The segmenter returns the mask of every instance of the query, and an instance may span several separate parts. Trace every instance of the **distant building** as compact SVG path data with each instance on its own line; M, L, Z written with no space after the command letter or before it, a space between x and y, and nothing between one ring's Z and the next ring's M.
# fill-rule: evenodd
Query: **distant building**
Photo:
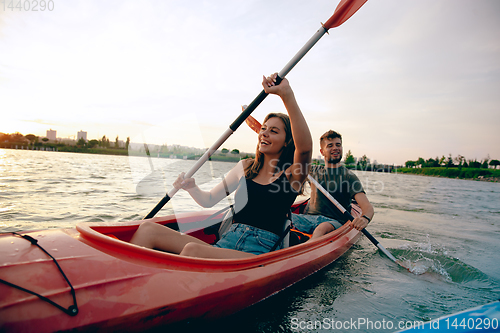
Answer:
M56 141L56 131L51 129L49 131L48 129L46 133L46 137L50 140L48 141Z
M88 141L87 138L87 132L83 131L79 131L77 134L77 140L78 142L81 138L82 139L86 142Z

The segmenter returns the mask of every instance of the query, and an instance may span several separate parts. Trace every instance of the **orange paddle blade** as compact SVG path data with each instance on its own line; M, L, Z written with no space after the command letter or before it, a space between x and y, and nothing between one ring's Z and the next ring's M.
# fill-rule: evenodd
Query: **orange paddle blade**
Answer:
M365 4L367 0L342 0L337 7L334 13L330 18L323 26L327 29L337 27L345 22Z
M255 118L250 115L246 118L246 120L245 121L249 127L257 133L259 133L261 129L261 125Z

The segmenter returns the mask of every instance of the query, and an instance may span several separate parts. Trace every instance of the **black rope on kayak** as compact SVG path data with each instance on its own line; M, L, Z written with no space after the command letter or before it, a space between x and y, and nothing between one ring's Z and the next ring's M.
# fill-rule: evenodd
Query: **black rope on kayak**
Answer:
M0 278L0 282L1 282L9 286L20 290L38 297L42 300L54 306L70 316L76 316L79 312L77 304L76 296L75 291L72 285L61 268L56 259L41 246L38 244L38 240L28 235L23 235L16 232L10 232L13 234L23 238L29 241L33 245L35 245L39 248L51 258L54 262L71 289L71 293L73 300L73 305L69 306L67 309L56 303L44 296L37 293L16 285L6 281Z

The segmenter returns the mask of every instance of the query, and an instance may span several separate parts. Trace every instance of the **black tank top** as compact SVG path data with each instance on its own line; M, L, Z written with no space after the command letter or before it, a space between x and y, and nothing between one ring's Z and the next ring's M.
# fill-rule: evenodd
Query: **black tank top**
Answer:
M235 194L235 208L237 213L234 215L233 223L241 223L272 232L280 236L283 232L284 223L291 206L295 200L298 193L293 189L284 172L273 182L266 185L262 185L242 177L241 182L246 181L246 192L244 186L239 186Z

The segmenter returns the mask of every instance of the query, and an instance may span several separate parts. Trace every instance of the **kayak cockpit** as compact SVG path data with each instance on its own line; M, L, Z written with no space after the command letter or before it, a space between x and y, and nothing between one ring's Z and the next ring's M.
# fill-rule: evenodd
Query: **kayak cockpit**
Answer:
M290 259L300 254L313 253L327 243L332 243L353 231L351 227L346 225L331 233L313 241L253 257L241 259L211 259L191 258L141 247L130 243L131 238L143 220L136 221L115 223L97 222L89 222L77 224L76 228L79 233L78 239L86 244L95 248L107 254L124 260L142 265L163 268L170 268L178 270L215 271L228 271L246 269L250 267L267 265L278 260ZM222 216L214 215L209 212L193 212L161 217L156 217L149 220L153 222L177 229L182 226L181 230L188 230L184 232L211 244L216 243L218 230Z

